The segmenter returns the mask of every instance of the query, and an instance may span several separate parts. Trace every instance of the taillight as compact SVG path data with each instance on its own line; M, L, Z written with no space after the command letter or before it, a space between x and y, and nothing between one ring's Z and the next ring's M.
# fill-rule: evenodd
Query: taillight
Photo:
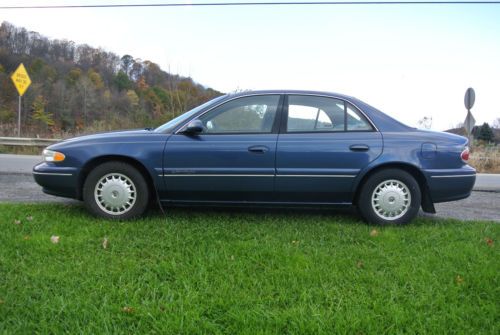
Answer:
M469 157L470 154L469 149L470 148L466 147L465 148L462 152L460 156L462 160L462 161L466 163L468 161Z

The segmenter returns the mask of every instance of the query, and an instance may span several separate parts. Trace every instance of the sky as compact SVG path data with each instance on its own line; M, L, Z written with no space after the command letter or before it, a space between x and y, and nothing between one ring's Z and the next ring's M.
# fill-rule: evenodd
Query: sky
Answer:
M418 121L424 117L432 117L432 129L443 130L451 128L464 121L467 112L464 105L464 95L467 87L474 87L477 101L472 109L477 124L491 123L500 116L500 5L474 5L448 5L334 6L170 7L136 8L0 10L0 19L52 38L66 39L111 51L121 56L127 54L140 59L153 61L169 72L192 77L196 82L223 92L263 89L299 89L337 92L357 97L411 126L418 126ZM1 0L0 6L76 4L175 3L212 2L229 0L192 1L178 0L79 0Z

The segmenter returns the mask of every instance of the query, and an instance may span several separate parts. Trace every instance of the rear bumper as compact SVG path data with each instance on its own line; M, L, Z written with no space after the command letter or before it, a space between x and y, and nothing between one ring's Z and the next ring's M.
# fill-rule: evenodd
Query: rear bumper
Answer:
M475 169L467 165L459 169L450 169L428 170L425 171L427 178L431 200L435 203L459 200L466 198L471 194L476 178L476 173Z
M32 172L35 181L41 186L44 193L57 196L73 198L77 198L78 170L77 168L69 167L60 167L50 163L40 163L34 167Z

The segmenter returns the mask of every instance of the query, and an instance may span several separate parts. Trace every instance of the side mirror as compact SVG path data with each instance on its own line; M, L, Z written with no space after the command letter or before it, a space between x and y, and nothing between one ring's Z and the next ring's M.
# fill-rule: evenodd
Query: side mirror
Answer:
M197 119L189 122L187 126L185 128L183 132L184 133L191 134L195 134L203 132L204 128L205 128L201 120Z

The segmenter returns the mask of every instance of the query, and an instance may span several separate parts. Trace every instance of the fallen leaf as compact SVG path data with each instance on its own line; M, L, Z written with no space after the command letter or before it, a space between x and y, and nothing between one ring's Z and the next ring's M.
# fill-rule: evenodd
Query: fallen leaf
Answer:
M464 283L464 279L459 275L457 275L455 279L455 280L458 285L460 285Z
M4 302L1 298L0 301L0 305L4 304Z
M29 215L31 216L27 216L26 218L28 221L32 221L33 220L33 216Z
M493 247L494 241L490 238L487 237L484 239L487 245L491 247L492 245Z
M107 249L109 245L109 241L108 238L104 238L102 244L103 249Z
M375 237L379 235L379 233L376 229L372 229L374 230L371 230L370 235L371 237Z
M60 237L58 236L53 235L52 237L51 235L51 242L55 244L59 243L60 239Z
M21 224L21 220L16 220L18 219L14 220L14 224L19 225Z
M134 308L132 307L131 307L125 306L127 307L123 307L122 310L125 314L126 313L130 314L134 312Z
M363 261L359 260L356 265L358 269L359 268L363 268L364 266L364 265Z
M297 240L294 240L290 243L294 244L298 244L301 242Z
M30 236L26 235L25 237L24 235L24 240L30 240Z

